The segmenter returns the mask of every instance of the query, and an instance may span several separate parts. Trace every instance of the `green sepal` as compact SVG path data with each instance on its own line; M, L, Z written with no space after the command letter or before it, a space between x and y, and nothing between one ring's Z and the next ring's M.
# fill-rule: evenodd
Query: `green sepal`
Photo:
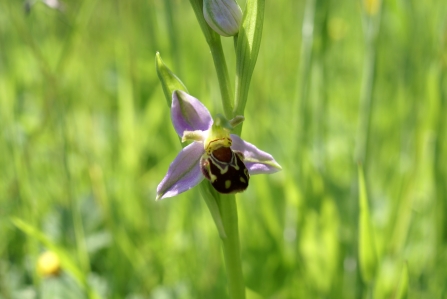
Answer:
M252 75L257 59L261 42L263 22L264 18L265 0L247 0L242 23L238 36L236 52L236 72L235 95L235 104L234 115L243 115L248 95L249 88Z
M156 52L155 62L157 74L162 85L163 91L169 107L171 107L172 99L172 93L176 90L180 90L188 92L187 88L179 78L166 66L161 58L160 53Z
M375 278L377 269L378 261L375 245L374 232L371 220L368 204L368 200L366 186L362 167L360 164L358 167L359 191L359 227L358 231L359 235L359 262L362 278L365 283L370 283Z
M199 185L200 192L206 203L214 221L220 237L222 239L226 239L227 237L224 226L223 224L219 207L217 203L218 198L220 195L215 191L211 185L207 180L203 180Z

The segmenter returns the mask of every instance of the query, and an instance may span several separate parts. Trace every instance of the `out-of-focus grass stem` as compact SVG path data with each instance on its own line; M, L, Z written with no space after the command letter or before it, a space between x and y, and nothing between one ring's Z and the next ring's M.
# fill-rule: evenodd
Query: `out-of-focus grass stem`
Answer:
M433 164L436 193L436 217L437 237L436 239L439 244L436 248L441 249L447 244L447 220L445 216L447 207L447 191L446 182L447 178L445 170L446 161L445 150L447 146L445 136L446 136L447 120L446 116L447 112L447 56L444 62L443 60L439 76L439 103L436 127L436 134L434 148L434 166ZM444 50L447 54L447 47Z
M377 40L380 28L380 18L381 12L380 7L373 15L371 11L365 10L363 17L364 32L365 40L365 51L361 90L360 92L359 115L356 143L355 156L356 163L360 163L367 168L367 159L370 134L370 127L373 108L373 93L375 81L377 46Z
M291 152L295 154L289 158L293 159L289 163L293 166L299 160L297 167L292 168L294 179L297 183L300 194L301 201L307 200L306 193L306 182L307 178L303 177L308 165L305 158L305 152L307 141L307 133L309 125L308 100L310 85L311 70L313 55L314 31L315 15L317 0L307 0L305 4L303 20L301 31L301 45L298 76L298 88L297 97L292 110L293 115L292 120L293 135L291 136L292 144ZM303 257L298 250L295 256L295 263L300 267L296 272L298 278L306 271ZM298 217L295 226L296 231L301 231L303 226L304 217ZM298 204L296 214L301 215L305 214L306 204ZM296 238L296 248L300 248L301 244L301 238ZM312 283L307 283L306 287L313 293Z
M373 106L373 94L375 81L377 46L377 41L380 27L381 5L381 0L365 0L363 3L362 17L364 33L365 47L365 53L362 74L362 78L359 102L359 115L357 129L356 143L354 157L356 163L363 166L366 172L368 164L367 160L368 156L368 150L370 135L370 128ZM370 285L374 283L374 279L366 284L359 284L358 294L367 294L365 298L372 298L372 290ZM357 282L361 282L360 275ZM367 185L367 180L364 185Z
M311 73L311 69L313 57L314 25L315 20L316 0L307 0L306 3L302 27L302 37L300 58L299 77L298 88L299 88L297 117L293 118L298 121L297 126L297 133L296 144L295 142L297 157L298 161L302 161L304 153L304 148L306 148L308 136L309 118L308 107Z
M173 4L173 1L164 1L164 5L166 13L166 20L168 31L169 43L173 58L174 64L174 69L176 69L176 73L181 76L182 75L181 68L181 64L179 52L180 49L178 40L179 40L177 32L177 27L176 20L179 19L174 16L176 14L175 7L178 4Z
M7 90L7 86L0 86L0 108L4 109L1 114L2 120L0 123L0 131L7 132L9 139L5 146L5 151L0 154L10 156L13 173L13 181L16 189L15 196L18 201L18 216L28 220L34 225L36 224L37 208L36 196L32 196L32 187L29 174L33 172L29 167L29 157L27 153L27 148L23 146L20 140L21 132L19 132L19 127L17 123L16 106L17 102L13 100L15 96L13 92ZM25 247L30 253L37 256L39 253L39 245L35 239L27 239ZM39 280L35 272L32 276L34 284Z
M329 38L328 33L329 7L329 1L321 1L319 6L321 11L321 20L319 20L319 32L321 41L321 45L316 58L319 71L319 75L318 90L320 91L318 95L316 108L314 113L315 135L314 139L315 141L315 160L316 166L320 171L324 171L325 167L325 145L327 122L327 111L328 89L327 87L328 83L327 74L326 55L328 51Z
M85 0L79 3L78 10L74 16L70 28L70 30L66 37L66 40L64 41L62 50L58 58L57 64L55 68L55 74L61 74L66 66L67 65L66 60L70 58L71 53L75 52L77 43L78 43L84 31L86 31L88 23L93 15L94 9L98 0L89 1Z

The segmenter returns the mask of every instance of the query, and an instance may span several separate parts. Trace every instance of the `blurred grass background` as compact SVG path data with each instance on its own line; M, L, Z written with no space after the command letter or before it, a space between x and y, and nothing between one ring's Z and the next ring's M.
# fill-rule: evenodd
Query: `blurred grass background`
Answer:
M226 281L217 229L196 188L175 198L155 202L156 187L180 148L154 67L155 52L159 50L166 64L181 78L192 95L202 100L213 114L222 113L217 80L209 51L188 1L174 0L124 1L64 0L62 10L52 9L40 1L31 6L19 0L0 1L0 298L227 298ZM274 155L284 171L270 176L253 176L248 190L238 196L242 258L246 283L251 298L397 298L408 271L408 298L447 298L447 45L447 4L442 0L331 1L325 0L267 1L262 43L246 110L243 138ZM359 210L358 163L363 165L377 266L371 281L362 277L359 265ZM54 277L42 277L37 270L37 260L47 249L58 254L63 269ZM224 39L230 76L234 75L233 39Z

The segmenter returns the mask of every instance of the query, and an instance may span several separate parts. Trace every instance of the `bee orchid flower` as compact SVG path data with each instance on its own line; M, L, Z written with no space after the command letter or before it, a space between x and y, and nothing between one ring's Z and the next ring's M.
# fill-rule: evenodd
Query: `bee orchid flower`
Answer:
M183 91L175 90L172 95L171 116L173 125L178 135L182 138L182 142L191 141L193 142L183 148L170 165L167 173L158 186L156 200L175 196L192 188L200 183L203 179L207 179L217 191L224 194L240 192L244 191L248 186L250 175L259 174L267 174L279 171L281 167L270 154L260 150L255 146L243 140L239 136L230 133L232 128L244 120L243 116L238 116L229 121L219 115L214 121L207 108L197 99Z

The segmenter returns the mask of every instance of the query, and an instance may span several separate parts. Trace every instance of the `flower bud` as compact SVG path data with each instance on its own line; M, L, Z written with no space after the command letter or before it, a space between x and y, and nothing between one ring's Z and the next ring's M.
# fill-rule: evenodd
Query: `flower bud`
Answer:
M229 37L234 35L238 33L240 25L242 21L242 13L241 9L238 4L235 0L203 0L203 9L204 17L208 24L214 31L223 36Z

